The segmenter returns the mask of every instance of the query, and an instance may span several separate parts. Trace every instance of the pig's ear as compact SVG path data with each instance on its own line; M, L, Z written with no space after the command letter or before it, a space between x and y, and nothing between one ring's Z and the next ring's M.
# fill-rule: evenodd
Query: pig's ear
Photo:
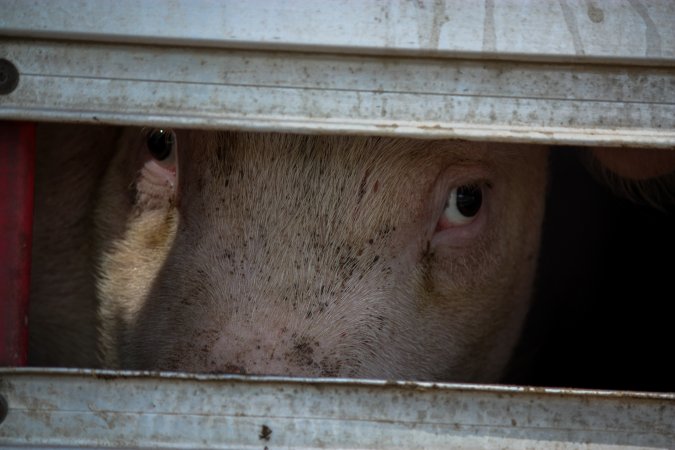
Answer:
M675 205L675 149L610 148L606 147L592 147L587 160L588 166L592 173L618 195L640 203L646 203L661 210L672 209Z

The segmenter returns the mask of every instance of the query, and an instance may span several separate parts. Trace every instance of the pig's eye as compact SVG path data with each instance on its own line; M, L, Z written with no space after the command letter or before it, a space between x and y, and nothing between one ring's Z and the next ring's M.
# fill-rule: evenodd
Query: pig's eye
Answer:
M483 201L483 195L482 186L475 184L469 184L456 187L450 191L444 212L439 223L439 228L447 228L455 226L460 226L469 223L474 220L481 208Z
M155 130L144 131L145 147L140 158L141 167L136 187L142 201L138 202L147 206L159 198L159 206L166 206L166 198L176 194L178 169L178 152L176 135L172 130L162 129L153 129Z
M176 137L174 132L170 130L156 129L148 134L147 139L147 147L152 157L159 161L165 161L174 155L176 146Z

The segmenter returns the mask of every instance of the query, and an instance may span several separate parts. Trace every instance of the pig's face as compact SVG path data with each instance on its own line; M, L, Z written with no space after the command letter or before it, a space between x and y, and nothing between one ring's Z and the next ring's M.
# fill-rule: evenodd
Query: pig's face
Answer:
M190 132L127 131L121 140L119 151L101 186L96 214L99 309L104 362L110 367L285 375L396 378L427 380L493 381L500 375L519 331L527 307L536 266L546 183L546 151L539 147L379 138Z

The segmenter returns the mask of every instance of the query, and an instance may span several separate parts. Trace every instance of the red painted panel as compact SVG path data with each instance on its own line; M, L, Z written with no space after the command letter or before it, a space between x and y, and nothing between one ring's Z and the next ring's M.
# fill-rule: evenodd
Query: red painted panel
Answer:
M27 321L30 278L34 183L35 127L33 123L0 122L0 366L20 366L26 364L28 342Z

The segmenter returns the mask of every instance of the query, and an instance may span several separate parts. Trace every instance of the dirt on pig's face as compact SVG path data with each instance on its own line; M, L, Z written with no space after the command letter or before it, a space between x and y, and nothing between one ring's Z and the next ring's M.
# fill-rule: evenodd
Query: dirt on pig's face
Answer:
M518 335L530 296L537 260L546 181L546 151L540 147L364 137L332 137L273 134L126 130L119 143L119 151L103 179L95 211L97 280L101 351L106 367L284 375L431 380L496 381L500 375Z

